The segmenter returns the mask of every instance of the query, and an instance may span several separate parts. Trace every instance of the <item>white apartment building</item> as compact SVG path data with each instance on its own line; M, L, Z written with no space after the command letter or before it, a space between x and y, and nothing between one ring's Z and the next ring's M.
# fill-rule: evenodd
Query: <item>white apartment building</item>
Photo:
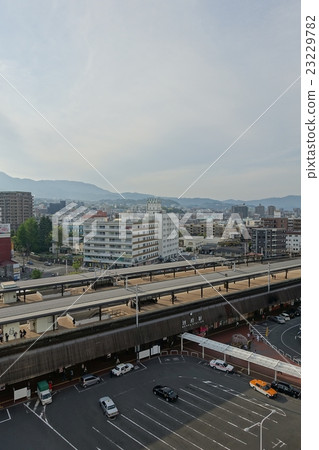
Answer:
M98 218L84 223L84 231L83 262L87 265L97 265L104 268L109 267L127 267L166 260L178 255L178 230L175 223L171 219L168 214L162 213L161 205L158 200L152 200L148 202L146 214L126 213L122 213L118 219L113 221L109 221L105 218Z
M154 217L155 221L157 222L158 228L158 232L159 258L164 261L166 261L170 259L178 256L179 246L178 223L176 223L177 218L173 217L166 213L162 212L162 206L160 200L156 199L150 199L147 203L147 213L150 217Z
M287 232L286 237L286 249L288 253L300 254L301 252L301 233L295 232Z
M156 222L153 220L146 221L138 218L128 218L124 217L110 222L105 219L95 219L91 223L87 222L84 227L84 256L83 263L89 265L98 265L103 268L110 267L127 267L149 263L157 261L159 256L159 246L157 236L158 231Z

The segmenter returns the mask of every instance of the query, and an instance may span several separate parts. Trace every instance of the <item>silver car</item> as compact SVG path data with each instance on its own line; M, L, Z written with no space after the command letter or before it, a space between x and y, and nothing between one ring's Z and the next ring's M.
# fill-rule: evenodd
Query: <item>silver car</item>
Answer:
M110 397L106 396L99 399L99 403L102 409L104 414L109 418L111 418L116 417L119 413L119 412L116 406Z
M80 382L83 388L85 388L89 386L94 385L101 382L102 381L100 377L91 374L87 374L82 376Z

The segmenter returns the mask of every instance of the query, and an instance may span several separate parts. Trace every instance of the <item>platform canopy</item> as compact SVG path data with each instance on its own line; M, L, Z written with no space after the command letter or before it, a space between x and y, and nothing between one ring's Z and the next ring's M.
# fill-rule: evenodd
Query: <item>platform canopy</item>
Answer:
M264 356L226 344L202 337L189 333L183 333L181 337L196 343L200 346L238 359L267 368L274 370L274 371L283 373L294 377L301 378L301 367L296 365L272 358Z

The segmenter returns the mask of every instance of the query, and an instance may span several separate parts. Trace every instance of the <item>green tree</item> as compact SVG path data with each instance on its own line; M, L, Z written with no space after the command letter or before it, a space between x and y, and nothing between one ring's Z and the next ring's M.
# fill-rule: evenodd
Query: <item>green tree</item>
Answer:
M75 259L73 262L72 266L77 273L78 271L81 266L81 260L79 259Z
M28 236L25 224L23 222L19 227L17 231L16 238L15 237L16 245L17 249L20 250L24 251L28 254L30 251L30 244L28 238Z
M50 218L42 216L39 222L38 229L38 238L39 252L48 252L51 246L52 236L52 222Z
M37 279L42 277L42 273L41 270L37 269L33 269L31 273L31 278L33 279Z

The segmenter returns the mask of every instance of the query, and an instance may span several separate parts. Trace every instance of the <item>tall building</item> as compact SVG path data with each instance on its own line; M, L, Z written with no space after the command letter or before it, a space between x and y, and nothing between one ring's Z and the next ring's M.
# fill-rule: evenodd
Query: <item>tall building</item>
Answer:
M31 192L4 191L6 192L0 192L0 201L1 217L2 223L10 224L11 230L16 231L21 224L26 220L33 217L33 198Z
M248 208L247 206L243 204L244 205L236 205L232 206L231 211L233 213L238 213L240 215L241 219L244 219L248 217Z
M275 206L269 205L267 209L267 215L270 216L274 216L274 215L276 208Z
M255 207L255 214L257 214L261 217L263 217L265 214L265 207L263 205L259 204L259 205Z

